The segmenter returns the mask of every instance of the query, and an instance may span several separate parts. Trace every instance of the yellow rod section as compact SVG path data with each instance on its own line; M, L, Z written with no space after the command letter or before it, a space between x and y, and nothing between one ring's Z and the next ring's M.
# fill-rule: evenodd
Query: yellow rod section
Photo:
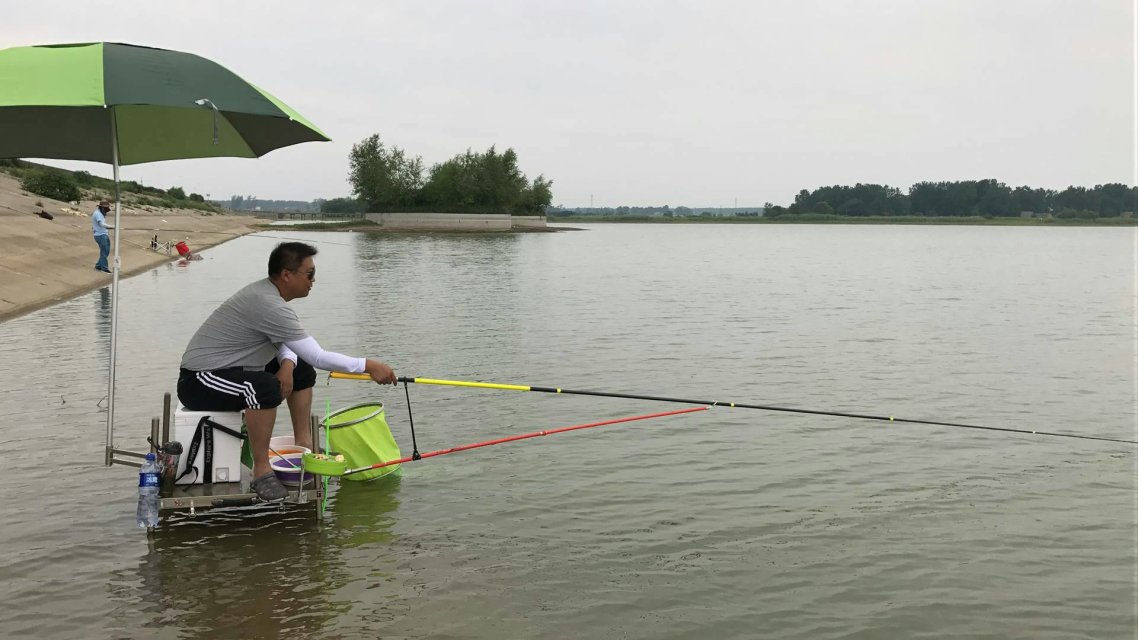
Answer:
M481 388L518 391L532 391L531 387L528 386L492 383L422 378L407 378L406 381L411 383L437 385ZM372 380L368 374L360 373L352 373L330 372L329 377L336 379L361 380ZM400 381L405 380L400 377Z

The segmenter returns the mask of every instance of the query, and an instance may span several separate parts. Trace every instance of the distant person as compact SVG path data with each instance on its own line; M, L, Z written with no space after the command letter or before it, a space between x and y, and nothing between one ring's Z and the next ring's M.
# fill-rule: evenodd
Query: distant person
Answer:
M92 227L94 239L99 248L99 258L94 268L105 273L111 273L107 261L110 251L110 242L108 232L108 228L114 228L114 225L108 225L105 218L106 214L110 212L110 203L106 200L101 200L92 215Z
M253 489L263 501L282 500L288 493L270 468L268 450L279 404L287 398L296 444L312 448L309 425L316 369L367 374L378 384L397 384L393 368L379 361L324 351L302 326L288 300L306 297L314 285L316 269L313 258L318 249L303 242L279 243L268 259L268 278L248 284L220 305L193 335L183 355L177 388L178 398L187 409L195 411L244 411L253 463Z

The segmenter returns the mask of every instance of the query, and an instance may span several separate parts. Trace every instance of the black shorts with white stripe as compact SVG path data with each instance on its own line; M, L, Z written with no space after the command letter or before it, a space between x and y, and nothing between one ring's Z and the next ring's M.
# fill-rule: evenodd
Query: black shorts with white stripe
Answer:
M249 371L238 367L211 371L193 371L182 368L180 372L177 388L178 399L186 409L196 411L240 411L244 409L266 409L278 407L283 400L279 382L273 374L258 370Z
M293 392L302 391L314 387L316 382L317 375L314 367L302 359L298 358L293 371ZM266 365L265 370L275 376L279 372L280 366L276 358L275 358Z

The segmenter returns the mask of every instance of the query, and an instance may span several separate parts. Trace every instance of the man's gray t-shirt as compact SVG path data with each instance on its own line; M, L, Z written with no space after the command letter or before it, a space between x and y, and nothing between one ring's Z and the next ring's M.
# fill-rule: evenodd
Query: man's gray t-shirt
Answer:
M266 278L242 288L217 308L192 337L181 360L181 368L196 371L207 371L236 367L251 369L261 369L274 358L281 343L303 339L308 336L291 306L286 303L273 283Z

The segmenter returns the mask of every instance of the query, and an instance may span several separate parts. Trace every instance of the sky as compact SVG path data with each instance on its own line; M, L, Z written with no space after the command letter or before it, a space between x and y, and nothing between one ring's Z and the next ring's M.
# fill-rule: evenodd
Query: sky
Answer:
M348 157L352 145L374 133L430 166L470 149L514 148L524 174L553 180L554 204L565 206L760 206L766 202L788 205L799 190L834 184L879 183L906 189L916 182L994 178L1008 184L1055 188L1138 180L1135 156L1135 0L722 0L622 2L618 0L373 1L77 1L41 0L11 4L0 22L0 47L100 40L188 51L211 59L278 97L320 127L334 142L295 145L256 159L182 160L124 167L121 178L226 199L232 195L303 200L349 196ZM109 166L55 161L57 165L110 176Z

